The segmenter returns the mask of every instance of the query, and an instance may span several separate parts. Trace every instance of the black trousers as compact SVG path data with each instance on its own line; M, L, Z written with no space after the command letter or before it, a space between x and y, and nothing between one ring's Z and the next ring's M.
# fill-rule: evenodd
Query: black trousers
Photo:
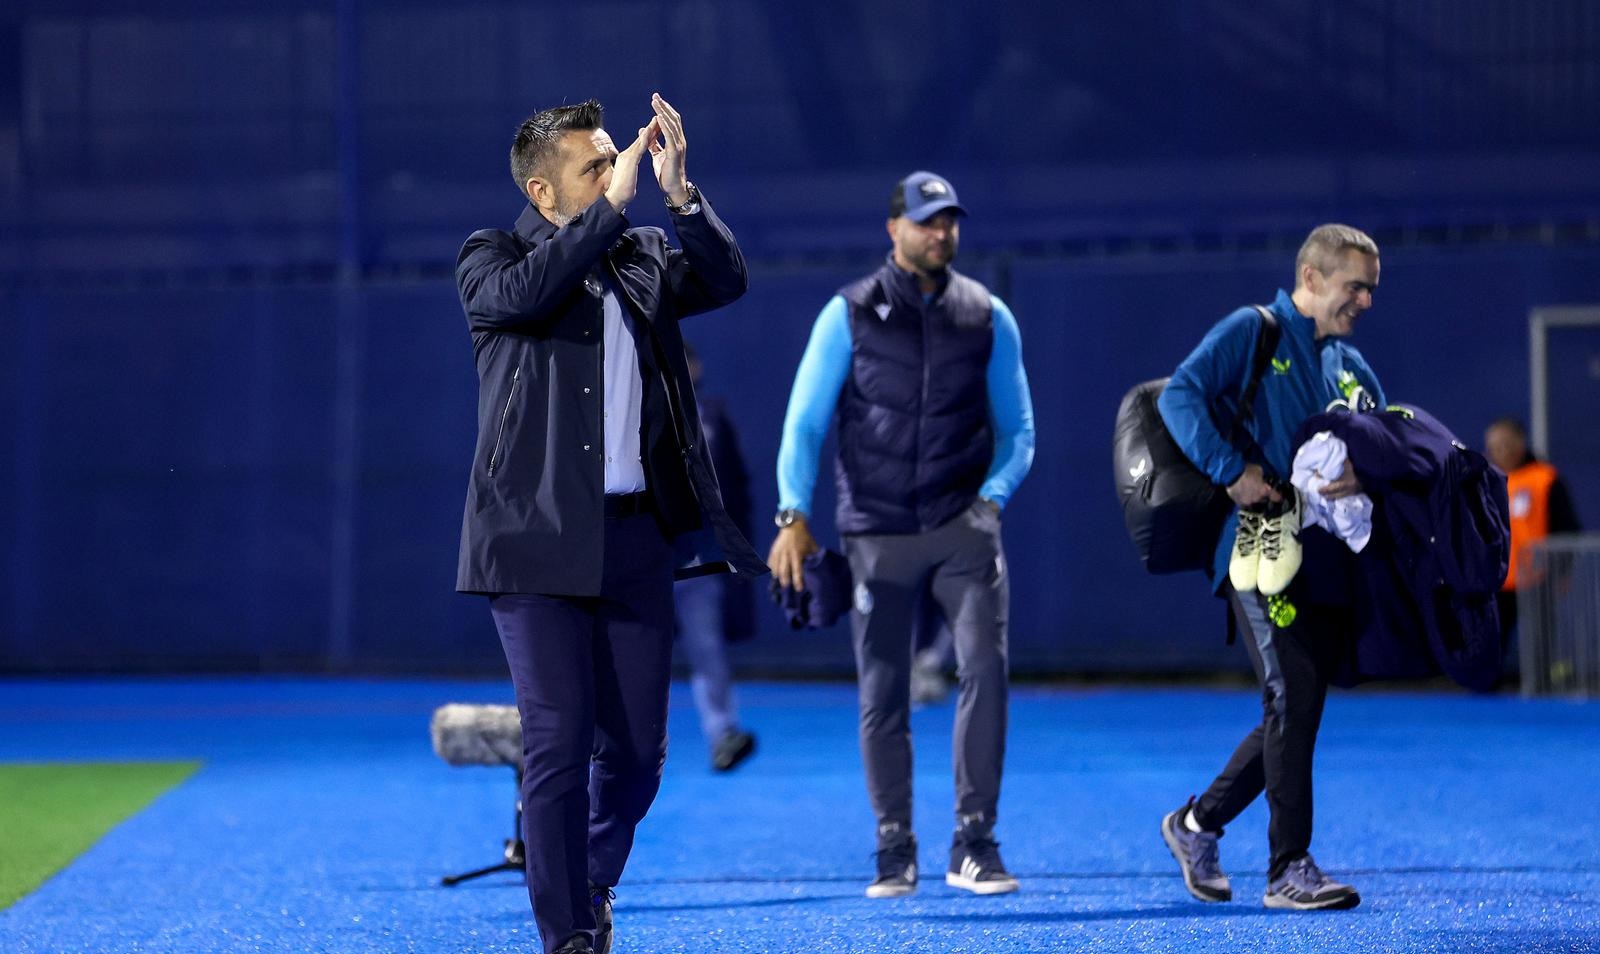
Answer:
M674 611L671 549L650 513L606 520L602 594L594 598L501 593L490 604L514 684L524 746L522 796L527 885L535 918L546 951L552 951L576 934L592 937L596 927L588 886L611 887L620 880L638 825L658 792L666 750L666 728Z
M1268 599L1255 592L1240 594L1229 588L1228 596L1240 633L1262 688L1263 721L1246 736L1194 808L1195 820L1205 830L1220 831L1265 791L1269 809L1270 879L1279 876L1291 862L1309 853L1313 824L1313 755L1329 683L1349 634L1349 618L1335 611L1301 606L1287 629L1273 625L1268 616Z

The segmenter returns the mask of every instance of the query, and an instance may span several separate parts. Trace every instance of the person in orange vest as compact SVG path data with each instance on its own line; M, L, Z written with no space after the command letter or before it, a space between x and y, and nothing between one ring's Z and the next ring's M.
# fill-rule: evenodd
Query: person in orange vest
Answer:
M1519 420L1508 416L1494 421L1485 431L1485 455L1507 475L1510 521L1511 547L1508 574L1497 597L1502 628L1508 649L1517 617L1516 591L1520 562L1530 545L1552 534L1577 533L1581 528L1569 494L1555 467L1535 457L1528 449L1525 429Z

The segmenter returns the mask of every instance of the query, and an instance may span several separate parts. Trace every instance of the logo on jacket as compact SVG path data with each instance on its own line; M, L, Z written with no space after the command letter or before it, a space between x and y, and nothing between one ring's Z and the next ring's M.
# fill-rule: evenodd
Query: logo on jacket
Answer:
M1135 466L1129 469L1130 478L1137 479L1143 476L1148 469L1149 462L1148 458L1141 457Z
M889 303L883 302L875 305L874 310L880 320L887 321L891 309Z
M1275 357L1270 360L1274 374L1283 375L1288 374L1291 364L1291 359L1279 359Z

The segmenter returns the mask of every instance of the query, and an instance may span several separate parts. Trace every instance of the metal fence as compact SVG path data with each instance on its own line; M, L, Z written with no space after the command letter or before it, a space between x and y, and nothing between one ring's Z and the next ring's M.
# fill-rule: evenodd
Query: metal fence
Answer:
M1529 548L1518 571L1521 683L1523 696L1568 696L1582 698L1600 698L1600 534L1557 536Z

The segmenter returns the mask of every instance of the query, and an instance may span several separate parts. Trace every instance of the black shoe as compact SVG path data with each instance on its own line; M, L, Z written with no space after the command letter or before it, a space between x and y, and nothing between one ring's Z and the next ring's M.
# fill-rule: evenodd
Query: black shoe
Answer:
M615 895L611 888L598 888L591 886L590 893L596 921L595 939L592 948L594 954L609 954L613 941L613 920L612 905Z
M714 745L711 762L713 770L719 772L731 771L754 753L756 746L756 739L753 734L735 728L723 734Z
M889 898L905 896L915 892L918 880L916 838L898 822L881 823L878 832L878 849L876 853L877 877L866 889L867 898Z
M595 954L588 938L582 935L575 935L562 944L553 954Z
M981 816L964 816L953 838L950 856L950 865L946 875L946 884L982 895L1007 893L1019 890L1019 881L1005 869L998 850L998 842L992 838L992 823L985 822Z

